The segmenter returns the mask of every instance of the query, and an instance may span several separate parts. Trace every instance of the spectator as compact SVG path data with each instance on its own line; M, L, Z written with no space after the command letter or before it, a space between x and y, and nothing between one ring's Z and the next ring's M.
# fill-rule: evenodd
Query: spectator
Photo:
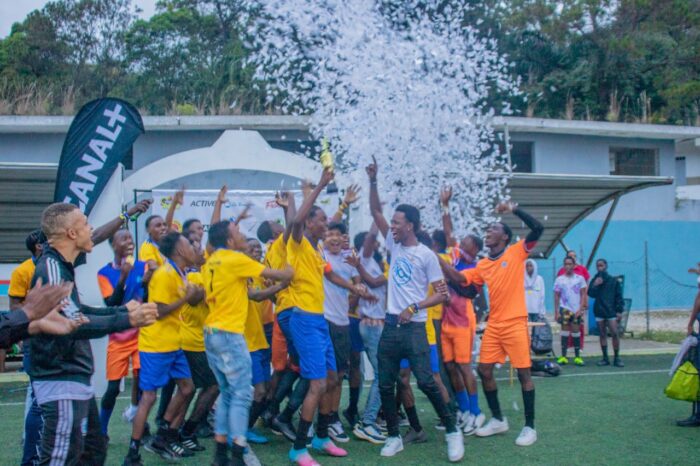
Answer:
M611 365L608 358L607 337L607 329L609 329L612 336L614 353L614 366L619 367L625 367L619 356L620 346L618 332L618 324L624 310L624 304L620 282L607 272L607 261L599 258L596 263L597 273L592 280L587 294L594 299L594 312L600 335L600 344L603 355L603 359L597 363L598 367Z
M527 311L531 321L536 320L535 317L544 317L546 312L545 305L545 287L543 278L538 273L538 267L536 262L529 258L526 262L525 287Z
M581 275L575 274L573 270L576 264L573 258L567 256L564 260L565 274L556 278L554 285L554 292L555 304L554 308L555 318L561 325L561 356L557 362L561 365L569 364L566 356L569 336L572 336L575 353L574 365L584 366L583 360L580 356L581 340L582 335L580 331L583 313L587 284Z

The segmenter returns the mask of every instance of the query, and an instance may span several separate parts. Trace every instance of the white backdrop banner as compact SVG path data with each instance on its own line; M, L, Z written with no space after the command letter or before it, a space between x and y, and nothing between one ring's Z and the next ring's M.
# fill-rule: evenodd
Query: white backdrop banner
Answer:
M247 236L256 238L257 229L261 222L267 220L277 222L284 225L284 217L283 210L275 203L275 191L256 191L232 190L227 193L227 202L222 206L221 220L235 221L238 215L244 210L246 205L251 204L250 217L243 220L239 225L241 232ZM205 234L202 243L206 243L207 233L219 190L185 190L183 205L178 206L174 214L174 223L180 231L184 222L189 219L197 219L203 223ZM152 190L153 201L152 214L165 217L176 190ZM340 199L337 194L327 194L323 192L315 203L324 210L329 218L337 211ZM298 190L295 194L296 207L300 207L302 200L302 193Z

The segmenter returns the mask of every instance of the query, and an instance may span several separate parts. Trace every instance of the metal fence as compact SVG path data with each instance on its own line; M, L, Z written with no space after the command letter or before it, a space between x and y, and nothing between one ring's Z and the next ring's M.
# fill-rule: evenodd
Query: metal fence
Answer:
M697 275L687 273L688 265L697 262L690 257L687 264L679 264L677 269L672 270L668 267L662 267L652 254L648 253L645 247L636 259L627 261L613 260L608 260L608 272L616 276L620 275L624 276L624 297L632 299L632 311L663 310L675 309L680 310L690 310L698 290ZM547 292L547 309L551 312L553 308L553 299L552 288L557 272L562 268L562 257L553 257L545 260L538 260L538 272L544 278ZM592 277L595 273L595 262L589 270ZM586 257L581 253L578 257Z

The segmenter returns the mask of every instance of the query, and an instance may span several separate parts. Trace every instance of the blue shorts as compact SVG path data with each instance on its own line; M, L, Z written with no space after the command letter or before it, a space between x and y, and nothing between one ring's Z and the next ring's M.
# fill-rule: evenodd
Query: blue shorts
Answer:
M360 334L359 327L361 319L351 316L349 317L350 327L350 335L351 351L354 352L359 353L364 351L364 346L362 338Z
M154 391L167 385L170 379L190 379L192 378L189 366L185 354L181 349L176 351L160 353L152 352L139 352L141 367L139 374L139 389L146 391Z
M430 345L430 364L432 373L436 374L440 372L439 361L438 349L436 344L434 345Z
M400 369L408 369L410 368L410 364L409 360L404 358L400 362Z
M337 371L335 359L335 355L326 320L322 314L312 314L294 307L289 324L296 350L299 356L300 373L303 378L311 380L318 379L325 379L328 371Z
M298 365L299 356L295 345L294 344L292 332L290 326L290 322L293 311L294 308L289 308L279 312L277 315L278 324L285 338L287 346L287 351L293 363Z
M269 348L267 349L263 349L251 352L250 354L252 365L252 385L256 385L265 382L269 382L271 378L271 374L270 370L271 366L271 352Z

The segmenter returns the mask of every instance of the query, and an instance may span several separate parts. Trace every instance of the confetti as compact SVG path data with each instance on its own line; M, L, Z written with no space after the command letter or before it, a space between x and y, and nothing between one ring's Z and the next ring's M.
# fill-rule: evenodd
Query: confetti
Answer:
M493 211L495 203L509 199L506 184L511 173L505 156L496 143L493 122L496 109L489 107L487 98L494 91L503 96L517 94L518 82L509 78L507 59L498 54L494 41L480 37L474 29L464 23L464 2L428 0L244 0L238 19L251 52L248 61L255 71L255 78L266 83L267 101L286 113L309 116L311 133L315 140L327 139L337 159L338 183L366 182L364 168L375 155L380 169L379 188L383 199L391 207L399 203L410 203L421 209L422 223L426 229L441 227L441 216L437 200L442 186L451 185L453 189L453 220L456 234L482 233L487 224L497 219ZM497 113L504 114L509 111L505 98ZM306 154L317 158L320 154L315 150Z

